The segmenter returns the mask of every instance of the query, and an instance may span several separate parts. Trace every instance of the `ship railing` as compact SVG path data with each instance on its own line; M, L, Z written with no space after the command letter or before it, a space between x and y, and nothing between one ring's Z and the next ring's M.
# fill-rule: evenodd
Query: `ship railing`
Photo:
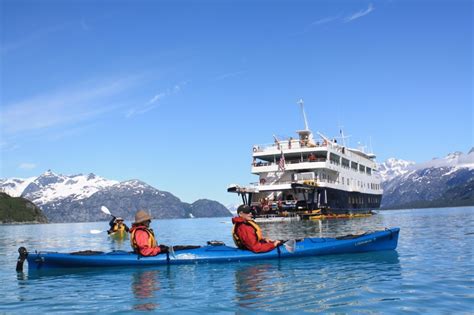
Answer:
M330 144L323 142L318 141L314 143L297 140L292 140L291 142L288 140L282 140L276 143L268 144L261 144L253 146L253 152L277 151L293 149L309 148L313 147L326 147Z
M306 158L302 160L285 160L285 164L293 164L306 163L311 162L309 163L316 162L326 162L327 160L327 158L320 158L310 159ZM279 163L272 162L268 162L258 161L259 162L254 162L253 161L252 166L257 167L262 167L267 166L278 165Z
M323 183L336 184L339 182L337 181L338 180L325 178L326 179L318 178L317 179L311 180L296 180L298 181L292 180L286 180L274 182L270 182L263 180L260 182L254 182L250 183L250 185L255 186L259 185L262 186L268 186L284 184L300 183L301 184L309 184L309 182L317 186L317 185Z

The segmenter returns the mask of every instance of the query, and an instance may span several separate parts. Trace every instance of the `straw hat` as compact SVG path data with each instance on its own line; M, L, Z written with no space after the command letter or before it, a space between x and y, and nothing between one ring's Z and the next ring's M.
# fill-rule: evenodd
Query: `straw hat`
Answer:
M135 215L135 224L142 223L146 221L152 220L152 217L144 210L139 210Z

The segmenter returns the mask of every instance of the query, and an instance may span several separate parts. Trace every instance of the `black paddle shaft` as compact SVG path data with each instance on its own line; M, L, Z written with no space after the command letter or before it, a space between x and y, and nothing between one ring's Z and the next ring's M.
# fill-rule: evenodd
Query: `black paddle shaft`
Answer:
M22 272L23 270L23 266L24 262L28 255L27 249L25 247L21 247L18 249L19 255L19 256L17 260L16 271L18 272Z

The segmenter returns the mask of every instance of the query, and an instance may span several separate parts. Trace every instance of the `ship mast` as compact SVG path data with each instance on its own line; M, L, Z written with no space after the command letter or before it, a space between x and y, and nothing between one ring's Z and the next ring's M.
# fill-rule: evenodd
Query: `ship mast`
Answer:
M304 102L301 98L298 102L299 106L300 105L304 120L305 128L306 131L309 131L309 129L306 116L304 108Z

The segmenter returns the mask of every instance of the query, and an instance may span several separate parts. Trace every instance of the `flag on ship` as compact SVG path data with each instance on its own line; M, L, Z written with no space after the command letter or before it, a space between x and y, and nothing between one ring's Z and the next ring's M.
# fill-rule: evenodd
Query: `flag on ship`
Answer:
M279 162L279 168L278 166L279 171L284 171L285 169L285 160L284 155L282 149L281 152L281 156Z

